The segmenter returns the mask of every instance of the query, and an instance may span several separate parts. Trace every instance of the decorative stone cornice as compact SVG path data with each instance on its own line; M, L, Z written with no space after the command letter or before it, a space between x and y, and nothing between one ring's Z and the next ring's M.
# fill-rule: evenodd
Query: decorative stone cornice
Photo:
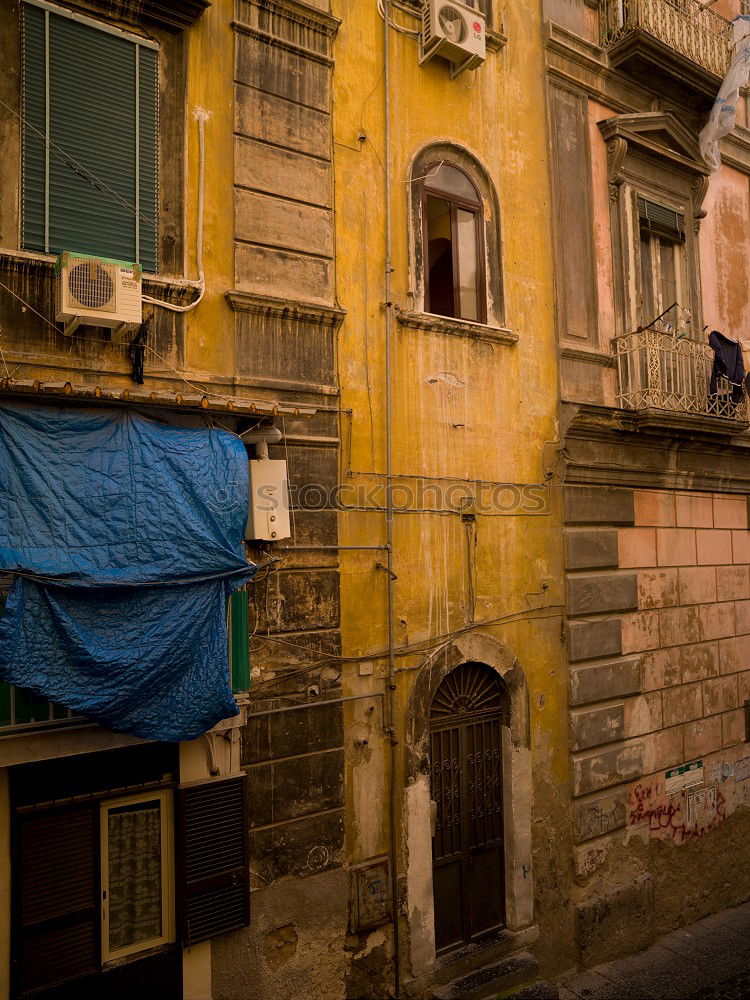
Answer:
M561 358L569 360L579 361L604 367L615 367L615 358L611 355L600 352L566 346L560 348L560 354Z
M622 139L630 146L636 147L667 160L689 172L706 176L710 176L710 169L702 157L696 136L680 122L671 111L654 111L632 114L622 114L614 116L599 123L599 128L604 140L608 143L615 139ZM665 135L669 141L669 145L659 138L660 134Z
M466 339L478 340L495 344L514 345L519 339L518 335L509 329L482 324L469 321L444 317L431 314L407 312L396 309L396 317L399 324L404 327L456 336Z
M179 30L188 27L194 23L211 4L211 0L141 0L137 4L133 4L139 11L142 18L172 30Z
M567 428L567 436L588 439L613 439L624 445L622 433L666 439L679 438L683 444L703 442L721 442L721 448L726 447L726 438L743 438L742 450L746 455L750 442L744 441L744 433L750 426L747 422L704 414L687 413L650 408L635 410L589 404L566 404L574 407L574 414Z
M745 431L747 424L706 415L669 413L651 410L635 411L595 405L563 402L561 416L565 454L565 482L577 484L692 490L746 494L750 492L750 436Z
M310 5L302 0L235 0L235 18L241 24L248 24L243 15L243 10L249 6L256 8L261 11L267 11L307 27L323 33L331 40L335 37L342 21L331 14Z
M333 58L308 47L282 38L274 34L233 19L232 27L237 33L247 35L260 41L314 62L324 65L330 68L334 66Z
M91 13L91 5L103 16L134 25L152 24L173 31L182 30L194 24L211 4L211 0L90 0L86 6L73 0L73 6L85 13Z
M226 293L226 297L235 312L247 313L284 320L305 322L323 327L338 329L346 315L346 311L339 308L305 302L260 295L244 291L233 290Z

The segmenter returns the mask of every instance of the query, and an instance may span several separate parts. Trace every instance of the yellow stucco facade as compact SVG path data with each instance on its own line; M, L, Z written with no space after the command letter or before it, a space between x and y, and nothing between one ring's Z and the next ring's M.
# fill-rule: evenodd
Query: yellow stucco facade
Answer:
M564 842L559 836L568 783L565 664L561 633L562 580L557 451L556 363L540 16L533 6L495 5L493 49L482 67L451 79L449 64L438 58L420 67L418 41L394 29L390 33L390 159L386 163L383 25L375 5L338 1L332 10L342 21L335 44L334 137L338 302L346 312L339 338L341 477L344 509L339 513L344 691L351 695L382 689L388 682L388 590L385 553L352 548L386 544L386 394L391 393L395 516L393 542L397 773L390 775L390 750L364 700L346 709L347 731L368 739L368 747L350 757L347 772L347 853L351 861L389 852L389 782L396 782L399 878L405 882L401 932L408 941L405 978L424 976L433 966L431 841L429 835L427 775L409 771L411 714L430 707L413 703L416 680L452 642L490 636L518 660L528 684L531 737L530 787L505 790L513 798L535 800L534 879L529 855L506 851L507 886L518 876L540 896L563 864ZM488 218L499 211L500 247L486 262L502 289L502 305L494 301L495 324L512 334L503 341L490 330L467 323L441 326L427 318L416 270L422 236L417 218L422 179L413 173L414 161L434 144L440 151L437 161L467 154L485 174L484 209ZM386 374L385 260L386 250L385 169L391 174L391 385ZM394 4L392 19L402 28L418 30L419 20ZM465 523L460 513L461 497L477 502L476 520ZM549 844L547 818L559 829L555 846ZM501 484L536 485L533 496ZM535 923L530 904L516 926Z

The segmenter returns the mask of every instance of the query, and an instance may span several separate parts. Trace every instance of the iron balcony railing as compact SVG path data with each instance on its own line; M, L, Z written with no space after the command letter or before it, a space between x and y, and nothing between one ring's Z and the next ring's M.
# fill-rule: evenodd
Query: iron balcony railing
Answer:
M732 26L727 20L697 0L601 0L600 12L601 28L601 44L608 49L634 32L643 31L683 55L699 66L720 78L724 77L729 69L732 47Z
M715 355L708 345L651 328L616 338L614 344L618 377L620 406L632 410L655 409L674 412L707 415L748 422L748 407L745 395L737 402L732 400L732 387L724 378L718 380L716 394L710 394L710 379Z

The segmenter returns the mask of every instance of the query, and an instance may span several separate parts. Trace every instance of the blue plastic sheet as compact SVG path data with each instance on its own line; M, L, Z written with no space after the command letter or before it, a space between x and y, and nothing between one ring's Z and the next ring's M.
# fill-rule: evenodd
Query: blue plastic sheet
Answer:
M0 501L4 514L0 528L0 569L17 574L0 623L0 676L113 729L150 739L190 740L238 710L231 693L226 626L226 599L231 590L254 575L245 558L243 540L249 493L246 450L234 434L210 428L191 429L167 425L127 411L20 405L0 405Z

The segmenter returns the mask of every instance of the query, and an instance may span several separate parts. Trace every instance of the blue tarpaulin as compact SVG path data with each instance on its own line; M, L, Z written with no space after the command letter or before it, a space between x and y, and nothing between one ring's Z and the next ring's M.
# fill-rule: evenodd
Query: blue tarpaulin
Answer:
M226 597L255 572L245 559L243 540L249 493L246 451L240 439L227 432L207 427L195 429L167 425L128 411L34 406L20 403L0 405L0 570L17 574L0 623L0 679L29 689L114 730L163 741L191 739L238 711L231 692L226 627Z

